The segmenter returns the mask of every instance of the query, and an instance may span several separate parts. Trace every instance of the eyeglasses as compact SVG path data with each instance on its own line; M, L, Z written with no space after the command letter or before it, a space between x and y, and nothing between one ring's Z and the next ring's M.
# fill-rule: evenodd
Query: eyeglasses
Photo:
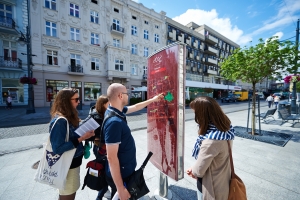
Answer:
M75 100L75 102L78 102L80 98L74 98L70 100Z
M123 93L122 91L122 94L125 94L129 96L131 94L129 93Z

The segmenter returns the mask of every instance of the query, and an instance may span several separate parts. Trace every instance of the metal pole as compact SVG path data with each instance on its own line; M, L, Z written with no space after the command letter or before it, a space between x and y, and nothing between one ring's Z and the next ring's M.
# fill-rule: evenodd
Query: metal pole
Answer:
M292 98L291 101L291 113L293 114L297 114L296 97L297 99L296 94L296 82L291 83L289 84L293 84ZM297 72L298 53L299 36L299 18L297 22L296 37L296 44L295 49L296 47L295 63L294 75L296 76Z
M27 53L27 64L28 76L30 80L32 78L31 63L32 63L31 58L32 58L31 45L30 27L30 9L29 0L27 0L27 4L28 20L28 24L26 28L26 35ZM28 107L26 111L26 114L35 113L34 103L33 90L33 86L32 84L28 84Z

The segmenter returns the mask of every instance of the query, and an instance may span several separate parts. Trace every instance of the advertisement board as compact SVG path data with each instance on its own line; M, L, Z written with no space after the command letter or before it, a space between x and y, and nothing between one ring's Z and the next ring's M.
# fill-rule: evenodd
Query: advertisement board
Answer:
M184 141L184 132L185 88L185 60L186 48L184 44L173 43L149 56L148 61L148 69L147 88L148 98L151 98L156 95L162 93L164 94L164 100L150 104L147 110L147 124L148 150L154 152L151 161L160 171L176 181L183 178L184 174L183 163L184 157L183 153Z

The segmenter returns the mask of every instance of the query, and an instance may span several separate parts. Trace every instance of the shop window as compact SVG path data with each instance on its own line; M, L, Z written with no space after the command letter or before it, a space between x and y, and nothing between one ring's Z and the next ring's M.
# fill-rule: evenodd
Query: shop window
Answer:
M85 82L84 85L84 101L96 101L97 99L101 94L101 83L89 82Z
M46 101L49 102L54 100L56 96L59 91L66 87L69 87L69 83L68 81L54 80L46 80Z

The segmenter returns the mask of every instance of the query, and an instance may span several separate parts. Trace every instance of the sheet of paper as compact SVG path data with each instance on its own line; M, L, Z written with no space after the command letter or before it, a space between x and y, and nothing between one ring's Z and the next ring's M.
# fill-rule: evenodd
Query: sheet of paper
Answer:
M76 129L75 132L76 133L80 136L84 135L86 132L97 129L100 125L92 118L91 118L88 120L83 124Z

